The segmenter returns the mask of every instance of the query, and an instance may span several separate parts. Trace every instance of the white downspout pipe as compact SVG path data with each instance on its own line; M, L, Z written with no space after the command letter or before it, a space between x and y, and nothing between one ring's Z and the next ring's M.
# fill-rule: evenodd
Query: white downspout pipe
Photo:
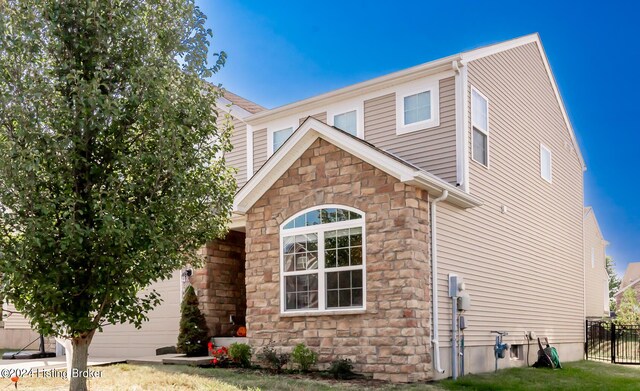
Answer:
M438 286L437 281L438 277L437 258L437 241L436 236L437 232L436 223L436 204L441 201L445 200L448 196L448 190L444 190L441 195L441 196L433 200L430 205L431 237L431 260L432 270L431 274L432 282L432 293L431 297L432 301L432 318L433 330L432 337L434 361L434 366L436 371L441 374L445 372L441 367L438 325L438 321L439 317L438 312Z

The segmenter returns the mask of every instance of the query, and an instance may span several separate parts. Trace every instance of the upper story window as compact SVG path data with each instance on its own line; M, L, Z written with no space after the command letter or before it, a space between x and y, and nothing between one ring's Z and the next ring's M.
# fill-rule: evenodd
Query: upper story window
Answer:
M277 151L284 143L293 132L293 128L289 126L289 128L284 129L273 132L273 152Z
M547 181L551 183L552 181L552 154L549 148L541 144L540 149L540 161L541 177Z
M591 264L592 268L595 268L595 249L593 246L591 249Z
M333 120L333 125L338 128L355 136L357 135L357 110L353 110L343 113L334 115Z
M365 309L365 263L364 214L357 210L340 206L325 206L302 212L286 221L281 227L281 304L282 312L311 311L315 312Z
M487 167L488 167L489 157L488 148L489 124L488 99L481 94L476 89L472 89L471 96L471 106L472 114L471 118L472 126L472 159L477 162Z
M407 125L431 119L431 91L426 91L404 97L404 124Z
M439 125L439 80L427 80L408 85L400 88L396 92L396 117L397 121L396 134L402 134L434 127Z

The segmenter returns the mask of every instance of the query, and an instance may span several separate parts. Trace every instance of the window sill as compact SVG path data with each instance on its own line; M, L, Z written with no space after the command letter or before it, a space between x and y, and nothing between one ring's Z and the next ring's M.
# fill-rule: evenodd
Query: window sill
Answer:
M286 317L284 318L293 317L297 317L320 316L324 316L347 315L355 315L364 314L367 312L366 309L355 309L351 310L337 310L315 311L308 311L286 312L281 312L279 317Z

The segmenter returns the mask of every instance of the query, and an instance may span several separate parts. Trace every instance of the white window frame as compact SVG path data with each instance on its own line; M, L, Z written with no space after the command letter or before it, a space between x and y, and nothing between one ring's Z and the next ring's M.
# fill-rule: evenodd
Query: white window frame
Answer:
M440 112L439 97L439 79L427 79L414 84L410 84L399 88L395 91L396 101L396 134L399 135L435 127L440 126L439 110ZM404 124L404 98L413 95L417 94L430 91L431 105L430 119L408 124Z
M540 174L541 178L550 183L552 183L553 173L553 155L551 149L549 148L545 145L541 143L540 146ZM549 175L548 179L545 175L547 174L543 171L543 159L545 150L549 155Z
M349 313L362 313L366 311L367 296L366 249L366 216L363 211L343 205L327 204L308 208L298 212L282 223L279 230L280 276L280 314L300 316L307 315L319 315ZM362 265L329 268L325 268L324 241L324 232L347 228L362 228ZM326 272L336 272L362 269L362 277L363 303L361 307L326 308L326 297L327 291L325 277ZM318 234L318 269L284 272L284 249L282 245L284 235L288 236L313 233ZM286 309L286 300L285 281L287 276L313 274L318 273L318 309ZM352 220L287 229L283 229L286 225L297 217L311 211L326 208L334 208L347 210L362 215L361 219Z
M349 102L342 104L334 106L328 107L326 111L327 115L327 124L334 127L335 121L335 116L347 113L352 111L356 111L356 136L361 139L364 139L364 100L360 100L355 102Z
M490 169L490 119L489 112L490 102L486 95L482 93L477 89L475 87L471 87L470 106L470 119L471 127L470 138L471 159L478 164L486 169ZM473 114L474 110L473 99L473 93L475 92L482 98L487 102L486 106L487 128L483 129L480 125L477 125L474 121ZM474 133L475 128L486 136L486 165L478 160L474 155L473 141Z
M595 268L595 249L593 246L591 249L591 264L592 268Z
M272 156L274 152L274 141L273 136L275 132L283 130L290 128L295 132L300 125L299 123L299 119L294 119L288 118L287 120L274 122L269 124L267 128L267 151L268 157Z

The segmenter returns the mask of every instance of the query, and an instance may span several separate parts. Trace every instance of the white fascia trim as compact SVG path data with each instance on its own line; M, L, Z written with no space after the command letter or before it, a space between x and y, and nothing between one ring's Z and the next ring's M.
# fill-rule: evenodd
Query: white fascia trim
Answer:
M216 107L223 111L228 113L234 117L244 122L245 119L251 115L251 113L223 97L221 96L216 98Z
M246 213L249 209L277 180L313 143L317 138L323 138L343 150L384 171L402 182L415 185L428 190L431 194L439 195L445 190L449 190L451 203L464 208L468 208L481 205L480 200L465 193L432 174L425 172L385 154L360 142L355 142L352 137L313 118L308 118L287 140L251 179L237 193L234 202L234 210L238 213Z
M534 33L529 35L493 45L462 53L461 56L461 61L465 64L469 62L508 50L531 43L536 43L552 86L555 95L561 111L563 118L568 129L583 171L587 170L583 156L580 150L574 130L568 116L563 100L561 96L554 76L551 70L549 62L538 34Z
M415 185L428 191L430 195L437 197L441 196L445 190L448 192L447 202L465 209L481 206L483 204L481 200L446 182L432 174L424 171L417 171L412 180L407 183Z
M253 122L259 120L262 122L274 117L280 117L314 109L315 108L324 106L331 101L347 99L360 96L377 90L386 88L443 72L451 70L451 63L461 59L460 54L456 54L448 57L426 63L359 83L332 91L303 100L272 109L259 112L252 115L247 120Z

